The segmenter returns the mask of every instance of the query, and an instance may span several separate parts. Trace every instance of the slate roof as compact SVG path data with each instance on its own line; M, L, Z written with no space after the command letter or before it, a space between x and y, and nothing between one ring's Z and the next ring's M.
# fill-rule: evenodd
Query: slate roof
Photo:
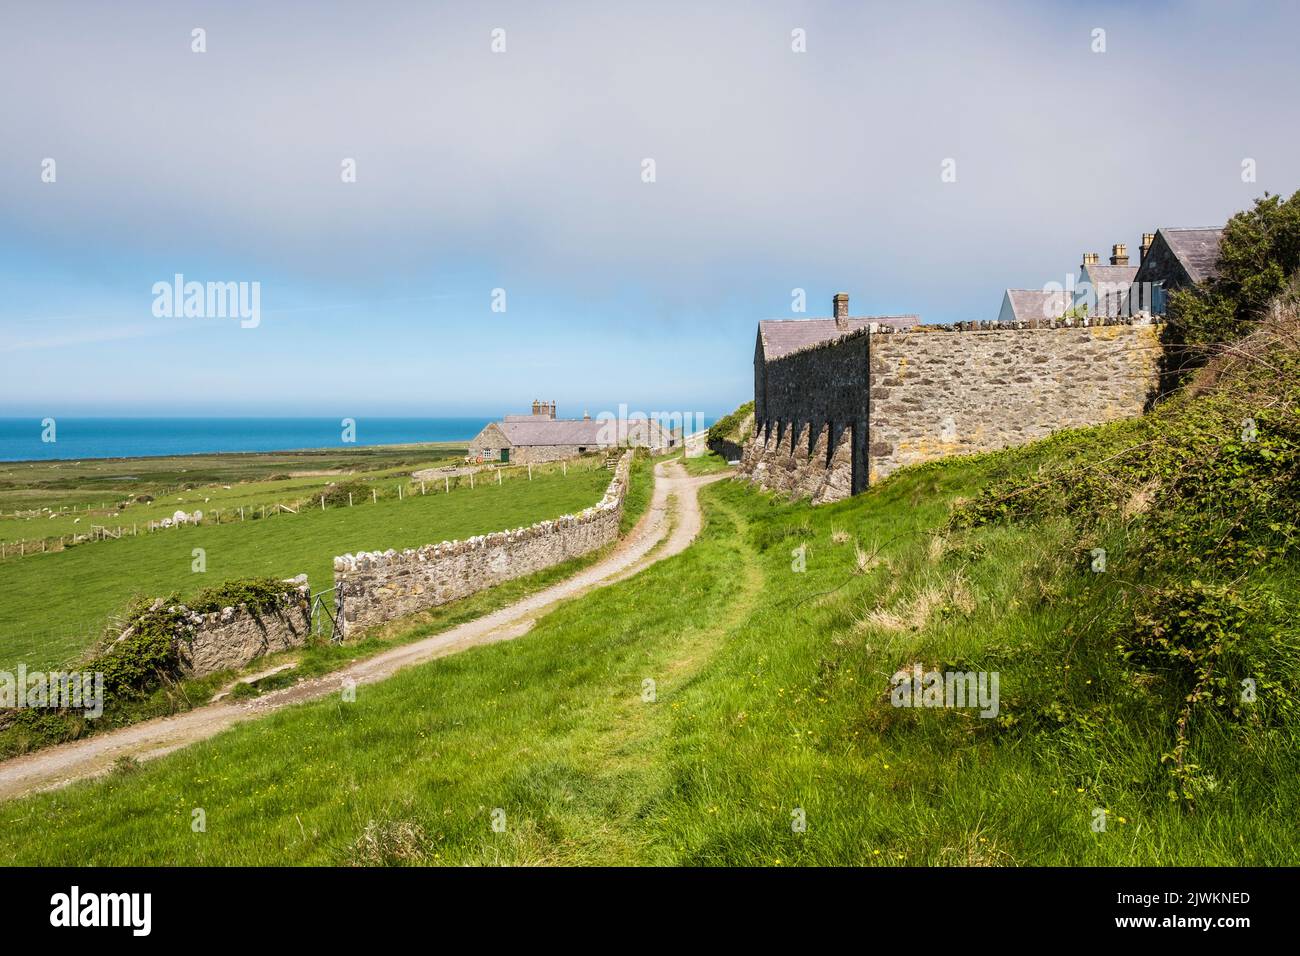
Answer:
M1116 266L1098 263L1087 265L1082 269L1087 279L1095 285L1106 285L1111 288L1126 287L1131 285L1135 279L1138 270L1137 266Z
M1125 312L1129 293L1138 272L1138 266L1116 266L1100 263L1081 266L1081 288L1076 291L1075 305L1088 304L1100 315L1117 316ZM1088 290L1084 283L1091 285L1093 303L1089 303Z
M895 316L851 317L847 319L848 327L845 331L837 329L834 318L795 319L787 320L763 320L759 322L759 333L762 341L765 360L770 361L806 347L827 342L847 333L861 330L874 323L907 329L920 323L918 315Z
M1061 318L1069 304L1069 299L1063 290L1054 291L1007 289L1006 294L1010 302L1014 319L1021 320L1052 318Z
M534 446L567 445L601 447L629 440L643 441L648 428L650 442L657 446L666 445L672 436L656 421L633 419L619 423L612 419L540 419L533 421L510 420L511 416L497 425L513 447Z
M1223 230L1219 228L1174 228L1160 230L1167 244L1194 282L1198 283L1217 274L1217 263Z

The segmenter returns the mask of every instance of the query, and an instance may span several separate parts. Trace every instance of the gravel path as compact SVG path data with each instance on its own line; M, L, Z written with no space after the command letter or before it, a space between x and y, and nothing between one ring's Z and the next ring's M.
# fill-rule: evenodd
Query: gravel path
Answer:
M402 669L476 646L515 638L525 634L556 603L630 577L651 564L685 550L697 534L702 524L696 493L698 486L729 476L729 472L691 479L676 460L656 465L653 498L645 516L611 554L574 576L489 614L436 635L390 649L338 671L245 701L213 703L178 715L155 719L0 762L0 800L61 787L74 781L107 773L119 757L130 756L143 762L213 736L240 721L256 718L290 705L318 699L338 692L348 679L358 686L383 680Z

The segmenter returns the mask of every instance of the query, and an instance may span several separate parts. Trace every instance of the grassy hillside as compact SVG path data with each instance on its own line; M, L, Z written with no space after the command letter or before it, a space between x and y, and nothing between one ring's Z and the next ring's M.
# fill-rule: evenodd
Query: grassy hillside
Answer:
M0 669L13 667L20 659L33 668L62 663L79 654L98 634L98 625L135 595L189 594L222 580L265 575L283 577L306 572L314 589L330 587L333 556L347 552L409 547L532 523L595 504L611 475L589 459L568 469L567 477L557 468L535 469L534 481L517 475L498 486L488 481L439 493L338 507L215 526L181 527L147 535L84 544L69 550L0 563ZM206 572L192 572L194 548L206 551Z
M1022 449L906 469L858 498L813 510L726 481L704 490L707 524L697 545L621 584L559 608L525 638L443 659L362 691L354 704L332 699L281 713L129 773L0 807L0 862L45 864L202 863L1092 864L1291 865L1300 857L1300 727L1297 717L1300 576L1295 559L1300 471L1300 340L1294 325L1272 327L1205 374L1195 392L1143 420L1064 434ZM958 708L906 709L890 705L890 675L917 662L927 669L998 672L1001 704L996 720ZM204 808L208 832L191 832L191 811Z

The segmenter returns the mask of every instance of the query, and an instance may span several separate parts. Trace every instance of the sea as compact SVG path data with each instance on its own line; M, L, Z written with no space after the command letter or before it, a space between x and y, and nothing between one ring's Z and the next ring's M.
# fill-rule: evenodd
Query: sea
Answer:
M474 437L493 417L355 417L355 442L345 444L342 418L179 417L175 418L110 417L62 417L51 420L31 418L0 418L0 461L69 460L185 455L208 453L258 452L437 442L465 442Z

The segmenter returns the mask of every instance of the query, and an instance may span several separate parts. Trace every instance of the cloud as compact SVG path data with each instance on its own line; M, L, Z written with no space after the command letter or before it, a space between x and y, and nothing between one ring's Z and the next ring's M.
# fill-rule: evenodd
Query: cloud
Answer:
M87 3L22 4L8 11L0 45L0 86L18 91L0 104L7 149L0 156L0 199L9 239L31 255L115 280L128 263L131 290L178 272L206 279L260 280L294 292L286 307L330 311L332 304L446 297L432 321L478 328L489 352L511 340L483 327L490 288L509 288L511 316L546 322L552 338L633 328L696 329L691 357L670 341L646 344L631 381L644 389L675 362L743 396L754 320L787 312L792 287L807 288L813 314L832 290L850 290L855 312L916 312L931 320L994 317L1004 289L1062 280L1084 250L1100 251L1162 225L1217 224L1267 189L1289 192L1300 186L1300 129L1293 101L1300 70L1292 48L1300 17L1293 4L1255 4L1247 16L1224 4L1060 4L650 3L353 4L340 2L220 5L180 2L159 6ZM469 398L491 394L491 375L458 382L451 368L445 381ZM56 348L63 339L53 334L6 349ZM39 181L42 158L57 159L58 183ZM207 29L207 53L190 52L190 30ZM1240 162L1255 158L1260 181L1242 183ZM506 30L507 52L491 53L491 29ZM341 182L343 160L356 159L357 183ZM794 28L806 30L807 53L790 50ZM943 160L956 160L957 182L940 182ZM1106 29L1106 53L1091 52L1094 29ZM656 160L656 182L641 181L643 159ZM349 361L362 362L359 337L347 341ZM589 373L574 360L557 378Z
M0 341L0 354L49 349L62 349L170 334L176 327L154 326L126 326L97 329L85 329L28 339Z

